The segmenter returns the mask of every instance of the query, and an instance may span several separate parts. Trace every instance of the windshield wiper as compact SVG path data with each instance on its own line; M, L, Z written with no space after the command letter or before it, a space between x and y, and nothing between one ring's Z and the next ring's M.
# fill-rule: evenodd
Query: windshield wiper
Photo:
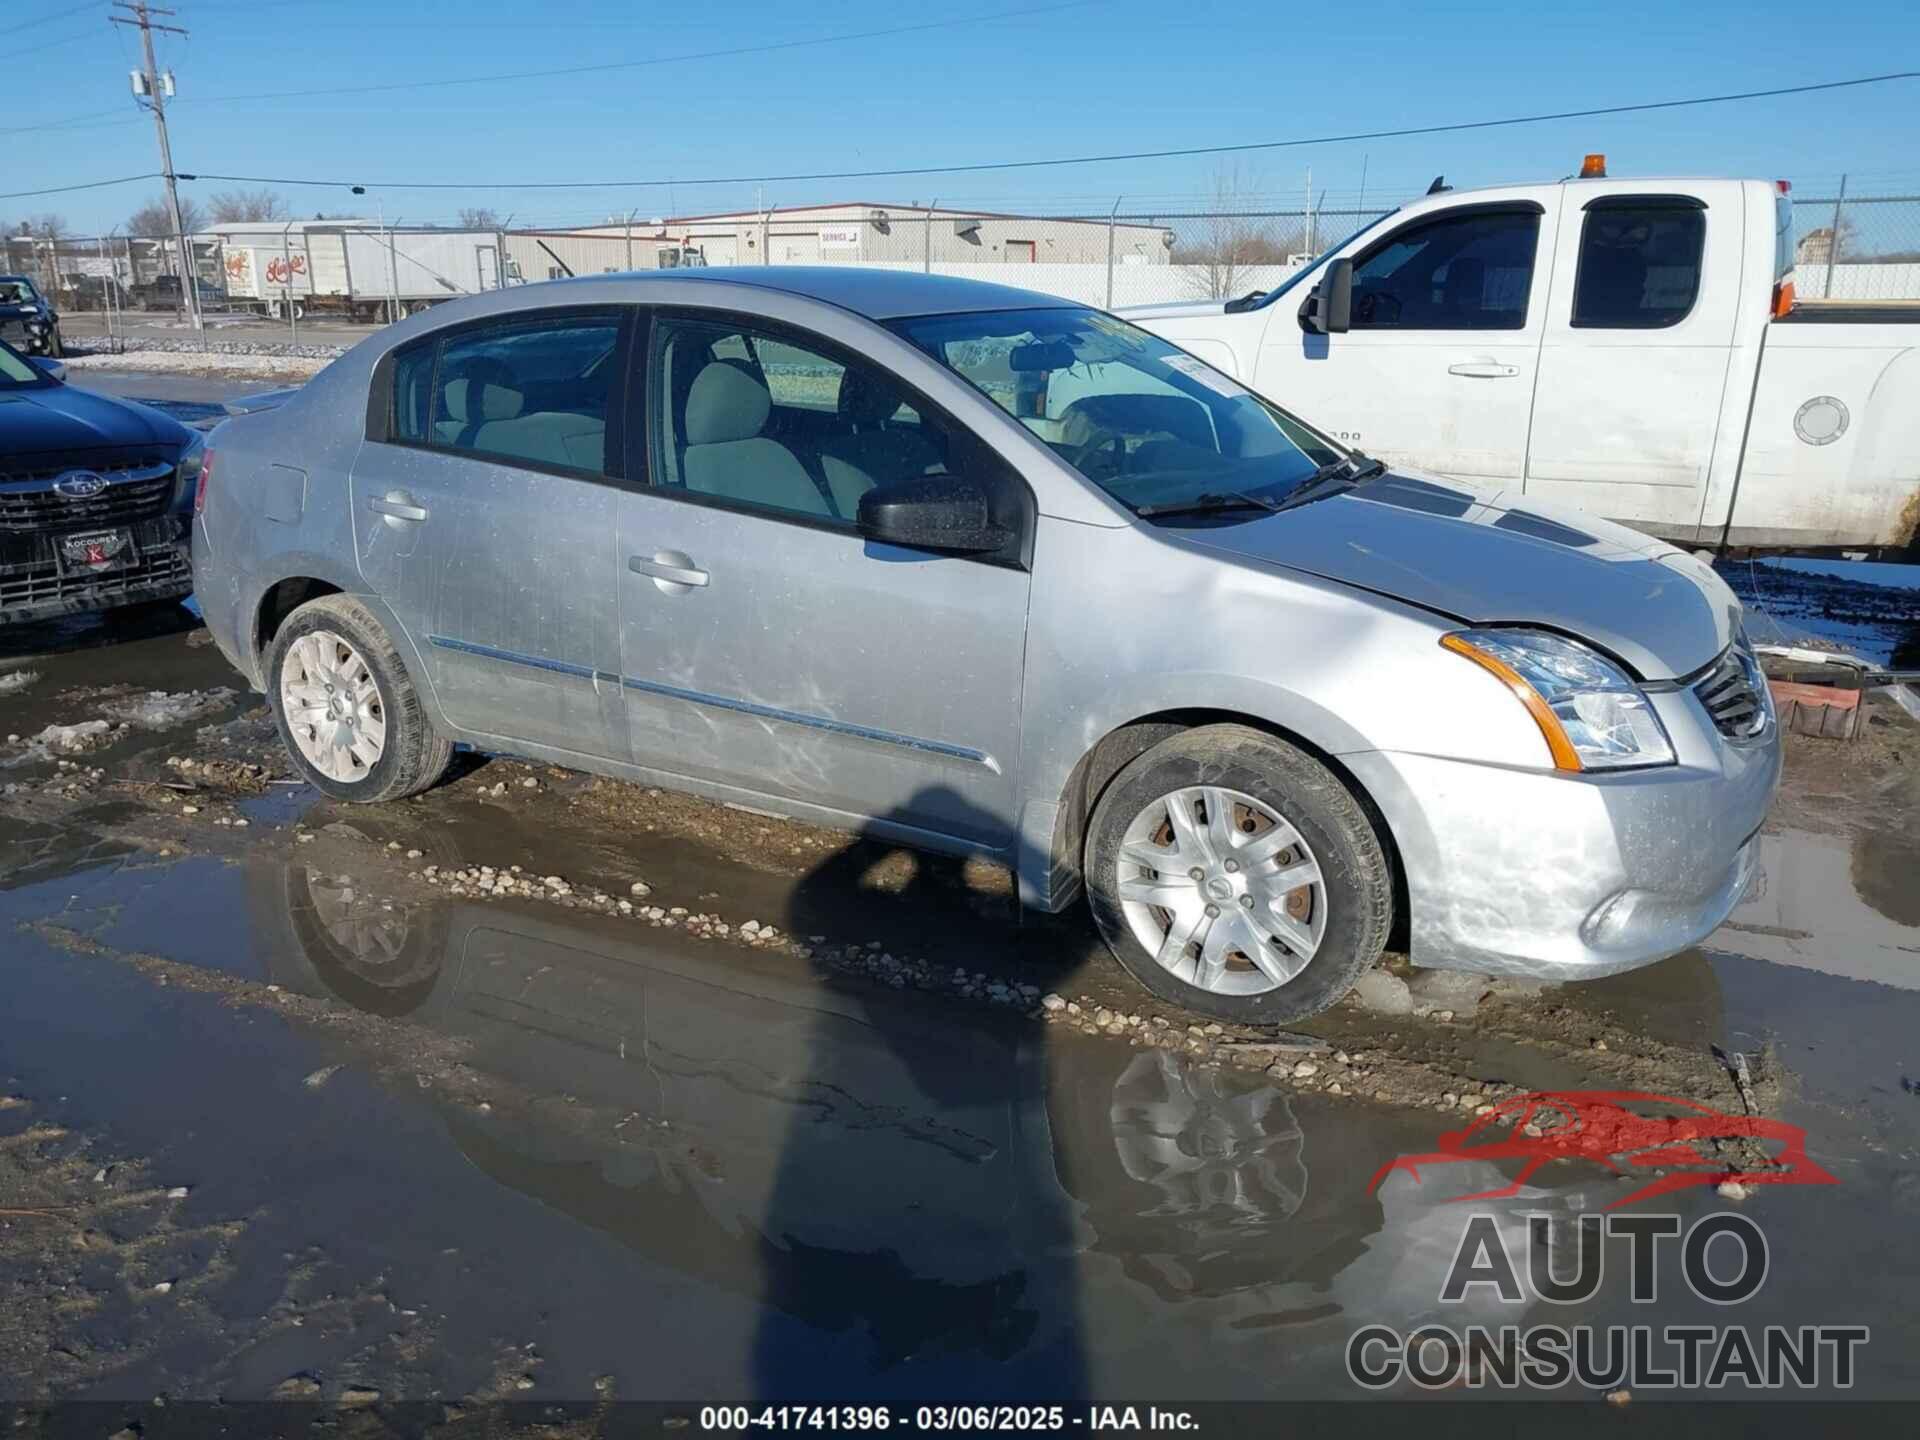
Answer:
M1271 507L1276 510L1283 510L1306 504L1346 490L1363 481L1375 478L1387 472L1385 463L1356 451L1321 466Z
M1150 518L1241 510L1256 510L1271 513L1280 507L1273 501L1236 493L1205 493L1188 499L1141 506L1134 513L1145 518Z

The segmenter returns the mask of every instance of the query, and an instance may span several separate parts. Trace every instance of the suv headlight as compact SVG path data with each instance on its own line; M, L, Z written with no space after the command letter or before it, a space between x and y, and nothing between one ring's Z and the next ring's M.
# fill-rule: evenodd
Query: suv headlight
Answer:
M206 445L205 432L195 431L193 436L183 448L176 462L176 500L191 497L194 492Z
M1527 629L1488 628L1456 632L1442 637L1442 646L1478 664L1504 682L1528 710L1546 740L1556 768L1566 771L1636 768L1674 763L1671 741L1643 692L1618 666L1586 646L1547 632Z

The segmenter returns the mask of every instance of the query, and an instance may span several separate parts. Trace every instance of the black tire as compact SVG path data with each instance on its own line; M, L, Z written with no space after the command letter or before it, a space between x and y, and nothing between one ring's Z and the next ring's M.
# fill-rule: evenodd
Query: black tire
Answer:
M50 358L60 359L64 357L64 350L62 338L58 327L54 327L49 333L47 341L47 353Z
M328 595L308 602L294 611L281 626L272 643L265 672L267 699L282 739L301 778L332 798L352 803L376 803L400 799L429 788L441 778L451 760L453 743L440 735L427 714L419 692L384 626L363 604L345 595ZM302 636L321 630L333 631L354 647L365 660L377 690L387 732L384 751L363 777L347 783L324 775L307 760L293 737L280 695L280 679L289 649Z
M1109 948L1127 971L1153 994L1193 1012L1239 1023L1289 1023L1320 1013L1339 1001L1383 952L1394 912L1391 865L1361 804L1336 775L1300 749L1249 727L1221 724L1181 732L1140 755L1111 781L1095 806L1084 853L1086 886L1094 919ZM1117 897L1120 845L1130 823L1155 800L1184 786L1219 785L1262 800L1290 822L1309 845L1320 866L1327 910L1322 940L1305 968L1282 986L1246 995L1215 994L1167 971L1133 933Z

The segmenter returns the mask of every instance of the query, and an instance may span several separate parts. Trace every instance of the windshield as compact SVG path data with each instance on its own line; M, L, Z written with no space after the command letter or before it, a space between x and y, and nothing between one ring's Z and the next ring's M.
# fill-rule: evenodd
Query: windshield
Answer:
M0 277L0 304L34 304L38 299L38 293L30 280L23 277Z
M1172 507L1223 494L1275 501L1341 456L1337 447L1228 377L1166 341L1102 312L1074 309L1038 309L931 316L892 322L896 331L980 389L1095 484L1131 509Z
M8 390L49 385L54 382L20 354L4 344L0 344L0 390Z

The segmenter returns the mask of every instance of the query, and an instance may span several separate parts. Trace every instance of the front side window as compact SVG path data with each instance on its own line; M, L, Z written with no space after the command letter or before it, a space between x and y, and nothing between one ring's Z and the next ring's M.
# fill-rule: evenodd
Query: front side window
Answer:
M610 398L619 368L620 320L613 315L575 315L541 319L521 319L458 331L395 356L391 438L511 462L517 461L597 475L606 475L606 436Z
M31 280L25 277L0 277L0 304L36 304L40 298L36 288Z
M1101 311L1061 308L938 315L892 322L892 328L983 392L1092 482L1130 508L1174 506L1220 494L1278 500L1340 454L1332 445L1231 378L1164 340Z
M1518 330L1525 326L1538 237L1539 214L1532 210L1475 210L1415 223L1389 236L1355 259L1350 327L1354 330Z
M654 485L713 502L852 529L861 496L877 485L947 472L952 432L884 371L791 336L720 321L664 316L655 322L649 366L650 470Z
M1706 215L1697 204L1630 199L1619 202L1594 201L1585 212L1570 324L1577 328L1662 328L1678 324L1691 311L1699 290Z

